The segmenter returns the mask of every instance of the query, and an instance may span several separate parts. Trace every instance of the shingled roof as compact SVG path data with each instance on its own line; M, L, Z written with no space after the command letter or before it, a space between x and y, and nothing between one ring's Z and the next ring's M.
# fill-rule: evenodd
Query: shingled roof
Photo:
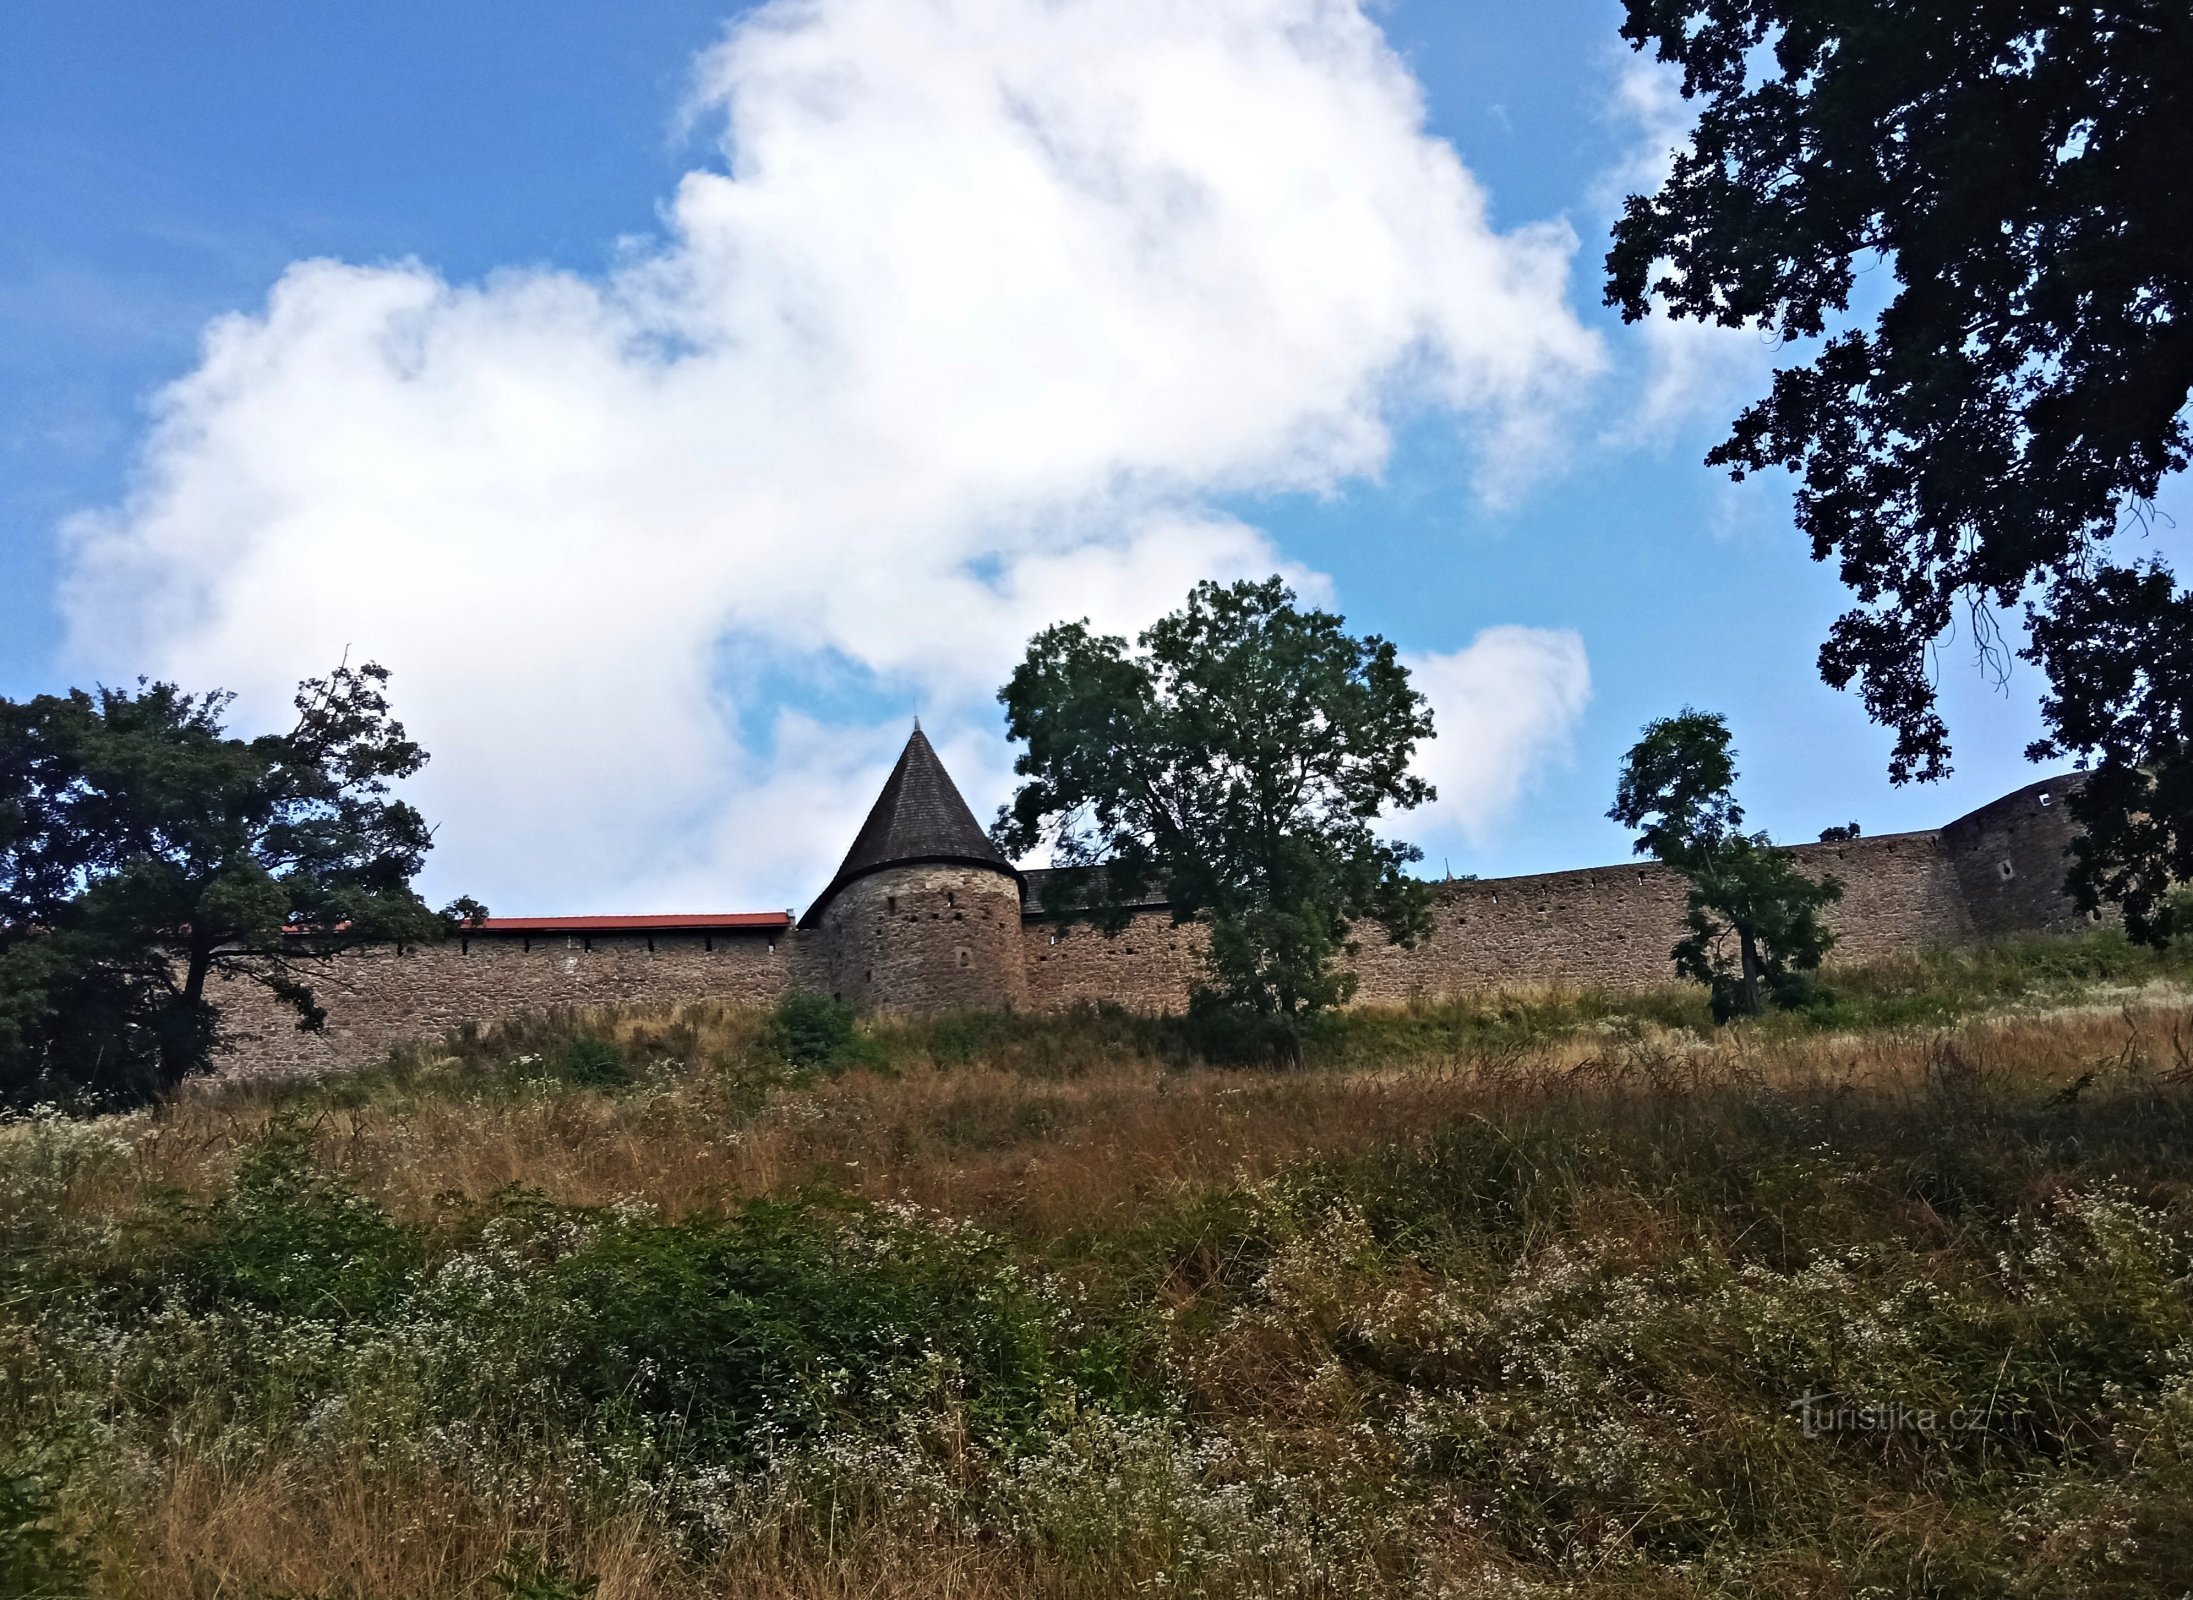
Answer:
M800 927L814 927L827 904L850 882L884 868L917 863L958 862L992 868L1018 879L1019 874L988 838L917 724L838 872L801 919Z

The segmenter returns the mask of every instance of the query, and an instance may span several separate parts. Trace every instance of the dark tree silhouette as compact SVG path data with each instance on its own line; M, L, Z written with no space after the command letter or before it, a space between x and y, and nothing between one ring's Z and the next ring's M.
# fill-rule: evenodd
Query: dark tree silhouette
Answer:
M1961 622L1997 668L2007 665L2000 614L2027 606L2026 656L2048 677L2047 736L2030 749L2035 760L2070 755L2097 775L2071 802L2088 833L2071 878L2082 905L2118 901L2135 936L2167 940L2175 915L2158 886L2193 871L2193 761L2181 656L2193 602L2136 538L2163 480L2187 467L2193 366L2193 8L2183 0L2120 0L2104 5L2005 0L1913 5L1890 0L1629 0L1625 38L1679 66L1700 120L1658 193L1629 199L1608 257L1608 300L1634 321L1656 303L1670 314L1819 341L1811 360L1785 369L1707 459L1738 475L1778 465L1798 474L1797 517L1819 560L1835 559L1857 603L1834 624L1819 656L1828 683L1858 688L1870 713L1897 733L1889 771L1897 782L1947 773L1951 743L1938 706L1932 653ZM1847 325L1857 274L1878 264L1890 298L1870 328Z

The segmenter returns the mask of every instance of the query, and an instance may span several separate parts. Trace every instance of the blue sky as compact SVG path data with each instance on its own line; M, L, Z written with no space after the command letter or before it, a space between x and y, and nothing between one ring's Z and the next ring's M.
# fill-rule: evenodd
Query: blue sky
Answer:
M1932 825L2029 779L2035 674L1991 688L1952 642L1942 662L1959 769L1948 784L1896 792L1883 777L1887 739L1811 665L1841 592L1792 533L1784 484L1730 485L1699 462L1768 359L1745 335L1656 345L1599 307L1599 263L1611 208L1667 141L1669 102L1618 41L1618 5L1393 4L1296 56L1285 32L1310 0L1212 0L1225 22L1177 29L1162 0L1126 0L1063 41L1026 1L820 0L808 32L779 15L712 56L740 14L720 4L386 4L363 8L25 4L0 13L0 694L149 672L239 687L244 718L272 716L280 686L350 650L394 668L398 703L438 756L421 802L444 823L434 885L512 912L791 904L822 881L918 705L980 812L1003 798L1005 750L985 691L1031 626L1080 606L1127 627L1197 576L1288 566L1358 625L1393 636L1458 697L1440 777L1456 804L1399 826L1441 866L1493 875L1614 859L1627 843L1603 818L1616 760L1644 719L1693 703L1729 713L1753 820L1792 840L1856 817L1871 831ZM1096 262L1049 259L1044 233L981 223L1053 202ZM1358 187L1378 203L1295 217L1267 188L1307 165L1306 194ZM1059 201L996 150L1032 127L1065 175ZM1232 320L1207 352L1198 337L1162 275L1176 270ZM956 86L999 81L1020 97L1001 120L959 116ZM1199 218L1192 251L1162 236L1176 190ZM947 235L934 260L991 288L938 287L923 208ZM1456 200L1442 145L1483 191L1481 219ZM476 403L539 419L466 432ZM1422 88L1427 125L1408 128L1406 77Z

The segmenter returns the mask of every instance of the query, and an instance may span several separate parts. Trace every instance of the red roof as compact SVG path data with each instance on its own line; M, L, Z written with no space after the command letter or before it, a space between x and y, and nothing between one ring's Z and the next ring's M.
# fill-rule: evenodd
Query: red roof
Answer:
M542 917L490 917L461 929L465 932L513 933L705 931L719 929L781 929L790 925L791 918L783 911L766 912Z

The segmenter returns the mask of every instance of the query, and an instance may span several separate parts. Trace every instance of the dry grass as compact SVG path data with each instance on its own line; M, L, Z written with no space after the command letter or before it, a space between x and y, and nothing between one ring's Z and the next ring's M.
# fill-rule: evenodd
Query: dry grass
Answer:
M268 1083L204 1083L157 1116L130 1119L134 1164L79 1202L103 1215L128 1216L151 1193L212 1194L276 1116L308 1115L319 1160L402 1218L427 1222L454 1196L480 1198L517 1184L577 1207L641 1200L672 1218L821 1183L877 1200L903 1200L1041 1241L1123 1222L1207 1190L1255 1184L1310 1157L1347 1157L1410 1144L1441 1128L1534 1104L1604 1109L1614 1102L1758 1087L1818 1094L1861 1089L1912 1105L1944 1088L1944 1073L2014 1078L2043 1095L2091 1071L2113 1083L2193 1080L2193 1012L2180 992L2149 990L2135 997L1976 1021L1954 1028L1756 1038L1735 1029L1709 1039L1655 1029L1576 1033L1545 1044L1352 1071L1253 1072L1123 1059L1058 1079L978 1064L887 1072L857 1069L812 1085L753 1091L710 1074L671 1073L626 1095L579 1092L553 1084L515 1093L449 1093L453 1060L427 1058L389 1090L353 1105ZM725 1015L704 1007L692 1013L606 1019L604 1031L645 1036L682 1025L704 1058L751 1047L751 1028L736 1018L729 1041L710 1037Z
M607 1092L500 1067L476 1039L341 1083L205 1083L161 1111L102 1123L122 1150L57 1177L44 1204L117 1264L179 1213L208 1217L273 1130L306 1142L312 1166L449 1250L495 1196L518 1185L557 1207L647 1207L665 1219L718 1217L749 1201L827 1189L979 1225L1034 1269L1083 1287L1098 1318L1153 1331L1138 1361L1177 1418L1232 1453L1183 1456L1215 1494L1269 1471L1256 1537L1274 1550L1203 1570L1182 1593L1670 1595L1888 1592L1880 1577L1942 1596L2136 1594L2193 1536L2159 1510L2183 1499L2151 1441L2142 1467L2098 1451L2081 1499L2029 1547L2005 1531L2030 1513L2031 1476L1950 1441L1844 1455L1795 1438L1735 1335L1684 1326L1687 1273L1763 1299L1779 1340L1801 1337L1811 1264L1876 1247L1906 1278L1852 1293L1851 1308L1903 1294L1993 1295L2003 1241L2059 1199L2115 1184L2160 1216L2193 1217L2193 1005L2182 991L2150 988L1924 1027L1699 1034L1620 1014L1292 1073L1187 1067L1112 1040L941 1053L903 1041L884 1064L796 1082L770 1061L755 1018L710 1008L587 1019L642 1070ZM1088 1536L1072 1518L1011 1535L927 1513L889 1478L839 1480L822 1499L770 1479L733 1529L701 1538L659 1508L558 1488L555 1472L418 1448L437 1422L400 1408L332 1454L277 1379L239 1379L220 1396L154 1402L122 1379L84 1404L36 1390L40 1329L0 1308L0 1416L22 1431L0 1468L38 1436L74 1441L31 1464L71 1483L99 1597L322 1600L488 1596L498 1562L528 1540L601 1581L596 1600L1092 1597L1182 1584L1179 1531ZM1579 1372L1638 1413L1621 1449L1665 1457L1669 1488L1605 1490L1594 1416L1549 1399ZM1913 1371L2008 1385L2019 1336L1985 1332L2006 1301ZM2122 1582L2090 1586L2085 1544L2112 1536L2119 1481L2142 1486ZM1001 1469L933 1431L915 1457L968 1492ZM2019 1403L2094 1433L2150 1426L2038 1388ZM1425 1443L1428 1416L1463 1395L1500 1402L1461 1444ZM1634 1315L1641 1346L1597 1373L1585 1327ZM1742 1507L1686 1567L1691 1494ZM1572 1378L1524 1381L1508 1369L1574 1337ZM1603 1298L1571 1313L1530 1310L1568 1292L1583 1262ZM1991 1578L2046 1548L2055 1566L2017 1590ZM1657 1408L1693 1417L1699 1437L1655 1433ZM2046 1467L2052 1450L2022 1438L2002 1446Z
M572 1507L534 1505L524 1511L481 1497L460 1483L365 1473L316 1473L287 1462L241 1472L186 1458L161 1486L143 1523L103 1580L116 1597L335 1596L377 1597L483 1592L482 1575L496 1571L513 1548L551 1544L564 1564L600 1580L593 1600L873 1600L916 1595L944 1600L1003 1600L1015 1596L1079 1596L1091 1592L1075 1576L1008 1559L976 1542L879 1536L873 1528L849 1530L842 1540L762 1539L726 1559L700 1563L681 1559L643 1515L595 1519Z
M162 1485L133 1537L114 1547L99 1589L117 1600L225 1600L231 1596L323 1596L354 1600L453 1594L501 1594L490 1578L513 1548L553 1546L562 1565L598 1579L592 1600L1092 1600L1162 1585L1160 1575L1128 1554L1110 1570L1070 1567L975 1539L891 1525L891 1518L848 1520L842 1529L760 1528L734 1550L698 1561L685 1557L642 1515L591 1519L575 1507L534 1505L523 1510L478 1496L459 1483L361 1473L314 1473L284 1462L241 1473L186 1459Z

